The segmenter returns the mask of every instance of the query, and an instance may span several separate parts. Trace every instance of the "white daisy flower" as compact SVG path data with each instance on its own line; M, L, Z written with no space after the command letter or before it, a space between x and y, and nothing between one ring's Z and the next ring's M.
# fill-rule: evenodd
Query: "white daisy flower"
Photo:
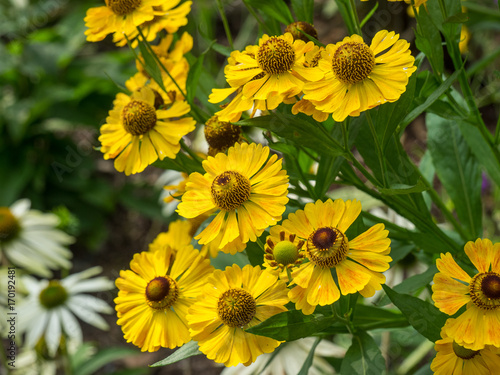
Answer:
M299 371L306 360L310 352L315 341L314 337L308 337L301 339L284 343L280 347L278 353L266 353L259 356L255 362L246 367L242 364L232 367L225 368L220 375L296 375ZM344 357L347 350L327 340L322 340L315 349L312 366L309 368L308 375L328 375L336 373L334 369L323 357Z
M31 273L45 277L52 277L51 269L70 269L72 265L70 261L72 254L65 246L73 242L73 238L55 227L60 223L56 215L35 210L30 210L31 202L27 199L23 199L16 202L10 207L0 207L0 252L13 264L22 268Z
M19 333L26 333L25 340L25 346L32 349L43 336L47 347L49 355L53 356L58 349L62 335L78 343L82 343L82 330L75 316L87 323L105 331L110 327L98 313L110 314L114 311L107 303L96 297L82 293L87 292L96 292L109 290L114 288L114 283L105 277L89 278L98 274L102 271L102 267L94 267L79 273L73 274L61 280L37 280L29 276L23 276L24 285L29 292L28 296L17 308L19 319Z

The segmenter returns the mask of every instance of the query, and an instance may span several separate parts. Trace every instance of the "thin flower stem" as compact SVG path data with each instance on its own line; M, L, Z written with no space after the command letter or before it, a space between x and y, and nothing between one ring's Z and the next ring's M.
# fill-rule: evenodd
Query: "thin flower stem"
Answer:
M292 282L293 278L291 273L290 268L286 267L285 266L289 282L290 283Z
M347 122L349 122L350 118L349 116L346 120L341 123L341 127L343 135L344 145L344 149L346 153L350 152L350 148L348 142L348 135Z
M354 0L350 0L350 8L356 32L359 36L362 36L361 28L356 6Z
M297 158L293 156L293 158L296 168L298 171L302 179L303 184L306 186L307 190L309 193L311 198L315 201L319 198L316 193L316 192L305 175L299 163Z
M247 4L248 3L244 0L243 1L243 2L247 9L256 20L261 27L269 34L271 34L264 22L263 22L251 6Z
M217 0L217 4L222 20L228 42L231 49L234 50L233 39L231 33L226 15L224 9L223 5L221 1L222 0Z
M203 161L203 160L186 145L183 139L181 139L180 142L180 144L183 150L187 152L192 158L192 159L196 161L201 165Z
M256 242L263 251L265 252L265 247L263 243L262 242L259 237L257 237Z
M385 173L387 166L386 168L385 160L379 141L371 116L369 111L365 112L372 135L373 136L376 148L380 166L381 169L383 186L386 186L386 173Z
M337 312L335 307L335 303L331 304L331 306L334 318L345 325L350 334L354 335L354 329L350 320L340 316Z

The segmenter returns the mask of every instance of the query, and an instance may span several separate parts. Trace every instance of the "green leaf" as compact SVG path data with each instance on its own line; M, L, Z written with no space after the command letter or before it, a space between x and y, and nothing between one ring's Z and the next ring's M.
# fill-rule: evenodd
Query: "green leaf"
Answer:
M246 250L245 250L249 261L252 266L257 266L257 265L261 266L264 262L264 255L265 255L264 251L258 243L249 241L247 244ZM258 239L263 243L265 243L266 239L266 238L269 234L267 232L263 232L265 233Z
M288 7L284 1L280 0L246 0L245 2L273 18L281 23L286 25L294 22L293 18Z
M306 359L299 372L298 375L307 375L309 374L309 370L312 365L314 357L314 353L317 346L320 343L321 339L320 337L317 337L314 342L310 350Z
M187 98L188 103L192 103L196 93L196 90L198 86L198 82L200 78L201 73L203 69L203 64L206 51L199 57L194 64L191 65L188 75L186 83L186 88L188 89L187 94Z
M317 172L316 177L316 183L314 188L318 197L322 199L329 189L334 182L345 159L341 157L322 156L319 163Z
M463 136L456 121L445 119L432 114L427 114L426 118L428 142L428 146L438 177L455 205L456 213L462 224L467 229L471 239L481 237L482 231L481 171L476 159Z
M174 159L166 158L162 160L158 160L152 164L154 166L162 169L169 170L174 170L189 173L196 172L205 173L205 172L201 164L191 158L183 153L179 152Z
M496 161L494 153L485 140L481 135L480 130L476 127L463 122L459 122L458 125L463 136L476 158L486 170L490 178L495 182L497 186L500 186L500 165Z
M443 23L463 23L467 22L469 18L468 17L467 13L461 13L457 14L451 16L446 19Z
M106 348L96 352L98 353L85 363L75 368L74 375L89 375L93 374L102 367L114 361L135 355L139 355L137 351L129 348Z
M202 354L199 350L198 344L194 341L190 341L181 347L172 354L164 359L153 364L149 367L157 367L164 366L183 360L183 359Z
M291 341L310 336L323 330L331 326L335 323L335 317L316 312L310 315L305 315L300 311L296 310L292 310L277 314L257 325L245 331L253 334L270 337L280 341Z
M344 152L340 146L333 143L335 141L324 128L322 124L316 122L308 116L302 114L296 115L292 115L281 113L271 113L268 115L249 119L241 120L235 125L244 126L255 126L270 130L278 135L291 141L299 145L307 147L322 155L335 156L344 155Z
M406 116L402 122L402 128L404 128L427 109L430 106L443 94L449 89L452 84L457 78L461 70L457 70L443 82L427 99L424 103L420 105L413 110Z
M389 195L398 195L414 193L419 193L429 189L422 180L423 179L419 179L415 185L397 184L391 185L390 188L383 188L379 189L382 194Z
M440 334L441 329L444 325L449 316L443 313L430 303L409 295L397 293L386 285L382 285L384 290L391 300L393 304L397 306L406 317L408 321L418 332L431 341L434 342L441 339Z
M143 57L145 66L144 67L147 72L160 87L166 92L163 81L161 73L160 68L157 63L155 58L150 52L145 42L140 38L136 38L139 44L139 48Z
M444 70L443 55L443 50L441 36L438 29L432 21L427 11L424 10L418 14L418 20L417 29L415 32L415 43L419 51L424 53L429 61L434 72L439 76L441 76Z
M296 16L298 21L304 21L313 24L314 4L314 0L292 0L291 2L292 8Z
M365 332L362 331L357 333L353 336L352 343L350 347L346 353L341 365L340 374L343 375L351 375L355 374L360 375L379 375L386 374L386 365L378 346L371 336Z

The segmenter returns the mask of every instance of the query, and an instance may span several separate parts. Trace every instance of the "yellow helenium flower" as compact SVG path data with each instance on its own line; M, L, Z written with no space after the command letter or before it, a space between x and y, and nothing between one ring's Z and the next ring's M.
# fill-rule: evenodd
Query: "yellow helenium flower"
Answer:
M149 251L155 252L156 251L165 251L166 248L171 248L175 252L176 252L190 244L193 238L192 233L192 225L190 221L183 220L179 219L170 223L168 227L168 231L159 233L157 236L149 246Z
M294 40L292 34L286 32L283 36L271 37L264 35L259 41L259 46L248 46L243 52L237 51L232 52L225 70L226 80L231 87L227 89L214 89L209 98L210 103L219 103L233 93L238 92L236 96L226 108L214 114L222 121L237 121L243 111L249 110L256 104L257 109L268 110L274 109L285 100L301 93L307 75L319 79L321 72L311 72L304 64L305 58L304 54L315 47L312 42L306 43L301 40Z
M304 248L305 241L299 238L293 233L289 232L279 225L275 225L270 230L270 236L267 236L266 240L264 260L264 267L279 274L280 279L288 281L288 272L301 265L304 260L305 254Z
M470 277L455 261L450 253L442 254L436 263L439 272L434 277L433 293L432 297L436 306L443 312L449 315L453 315L466 303L466 311L456 318L453 323L445 326L445 333L459 345L468 349L477 350L483 349L485 345L493 345L500 348L500 243L493 244L489 239L478 239L474 242L469 241L464 248L466 254L479 272L474 277Z
M151 20L145 22L138 26L148 42L154 41L159 33L163 30L165 30L170 34L174 34L180 27L184 26L188 23L187 16L191 9L192 1L187 1L175 8L180 2L180 0L170 0L161 6L155 7L155 10L161 13L161 15L157 15ZM124 34L118 33L113 34L113 42L118 46L123 46L127 44L127 40ZM136 39L140 33L135 29L126 34L129 41L132 41L132 47L136 48L138 44Z
M248 367L260 354L269 353L279 346L280 342L271 338L256 335L245 332L245 330L262 322L274 315L287 310L284 305L288 302L286 284L276 278L277 276L256 266L247 265L242 269L237 265L226 267L225 271L217 270L209 277L198 301L189 309L187 317L191 336L199 344L200 350L209 358L228 367L237 365L241 363Z
M244 249L247 242L256 240L266 228L279 222L287 201L288 176L282 168L282 160L275 155L268 159L270 148L255 144L237 144L229 149L227 154L220 153L213 157L208 157L202 164L206 172L204 175L196 172L190 175L182 201L178 206L177 211L182 217L193 218L214 209L219 211L212 221L196 238L202 244L208 244L212 242L221 250L233 254Z
M104 155L104 159L116 158L114 165L117 170L128 175L141 172L149 165L158 159L162 160L166 157L174 159L180 148L179 142L182 137L195 129L195 122L191 117L179 118L190 111L190 105L183 101L176 101L168 109L159 109L155 107L155 94L150 88L144 87L143 89L133 92L131 96L121 93L117 94L114 104L114 108L110 111L105 124L101 127L100 132L101 151Z
M135 31L136 27L148 21L153 20L155 16L161 16L166 12L161 7L171 1L167 0L105 0L105 6L97 7L88 9L84 19L85 25L89 28L85 32L88 42L95 42L103 40L109 33L123 33L128 35Z
M188 309L197 299L208 276L213 269L208 260L204 259L190 244L174 254L173 250L169 248L160 251L136 253L130 264L131 270L120 271L120 276L115 282L119 290L118 297L114 300L118 318L117 324L121 326L126 340L141 348L141 351L157 351L160 347L173 348L183 345L191 340L187 325L186 317Z
M467 375L471 374L478 375L489 375L497 373L500 368L500 349L492 346L486 346L480 350L475 350L467 349L459 345L446 335L446 329L443 328L441 332L441 340L436 341L435 346L437 354L431 364L431 369L435 375L449 375L462 374ZM455 323L455 319L448 319L445 325L445 327Z
M390 240L383 224L376 224L352 240L348 239L345 232L361 213L361 205L359 201L344 201L340 199L333 201L329 199L325 202L308 203L303 210L299 210L289 215L288 219L283 221L282 227L299 238L306 241L305 252L309 262L303 264L292 273L293 281L297 285L289 292L289 297L304 314L308 315L312 313L317 305L329 305L340 299L340 292L344 295L360 292L364 297L372 297L385 281L385 276L381 273L387 270L392 259L388 255L390 251ZM334 281L333 272L335 272L338 284Z
M311 73L309 80L315 82L307 82L303 89L304 94L303 99L307 100L313 104L316 110L327 113L331 113L334 120L340 122L349 116L359 116L361 112L387 102L394 102L405 92L409 77L417 69L414 65L414 59L409 48L409 43L399 38L399 34L382 30L375 35L370 46L364 43L363 39L357 35L353 35L336 44L327 45L317 66L308 71L315 71L324 77L319 80L314 80ZM303 109L298 102L294 107L295 112L301 110L308 113L308 108Z

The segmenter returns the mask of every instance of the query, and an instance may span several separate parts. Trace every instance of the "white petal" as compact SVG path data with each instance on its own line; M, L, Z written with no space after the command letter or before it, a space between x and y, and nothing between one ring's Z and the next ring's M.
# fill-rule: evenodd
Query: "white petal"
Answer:
M66 288L70 289L76 284L82 280L87 279L91 277L101 273L102 271L102 267L98 266L97 266L90 268L78 273L75 273L64 278L61 282Z
M51 310L49 320L45 334L46 343L48 351L51 356L55 356L55 355L60 344L61 336L61 326L62 322L60 320L60 316L57 312L61 310L59 308Z
M84 292L94 292L105 291L110 290L115 288L115 284L105 276L83 281L67 289L73 294L76 294Z
M67 303L72 303L79 306L84 309L92 310L96 312L105 313L110 314L115 310L109 306L106 302L100 299L90 295L79 295L71 296Z
M30 324L30 328L27 332L26 339L26 346L33 348L37 343L40 338L43 334L49 318L49 315L47 311L42 311L40 315L36 318L32 320L32 324ZM21 315L19 318L22 319Z
M70 301L68 301L67 305L72 312L79 318L83 321L100 329L104 330L108 330L110 328L106 322L102 317L91 310L83 307Z
M29 199L21 199L12 204L13 205L9 208L13 215L18 218L23 215L26 211L28 211L31 205L31 203Z
M63 328L66 335L77 342L80 345L82 341L82 331L80 325L75 317L65 308L61 310L61 319L63 324Z

